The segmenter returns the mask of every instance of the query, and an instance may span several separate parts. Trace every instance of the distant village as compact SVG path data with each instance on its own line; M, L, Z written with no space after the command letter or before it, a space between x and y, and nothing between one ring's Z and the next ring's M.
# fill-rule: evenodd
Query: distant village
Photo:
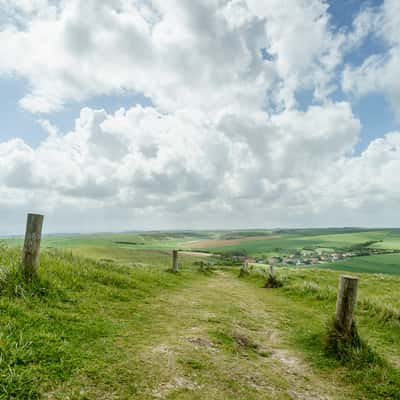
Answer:
M399 250L394 250L380 249L365 247L353 249L321 249L323 248L295 250L290 253L270 257L264 256L257 257L235 256L232 258L238 262L243 262L289 266L311 265L336 262L345 260L352 257L356 257L380 254L386 254L399 252Z

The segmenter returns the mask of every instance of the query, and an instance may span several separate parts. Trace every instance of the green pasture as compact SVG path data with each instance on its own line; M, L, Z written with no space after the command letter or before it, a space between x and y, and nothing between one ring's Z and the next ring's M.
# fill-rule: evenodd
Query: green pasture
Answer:
M387 254L368 256L350 258L345 260L332 263L322 264L318 264L318 268L346 271L358 273L361 272L400 275L400 256L399 252L394 254Z
M359 279L358 298L355 317L359 333L371 352L365 360L361 353L356 352L343 364L334 359L327 358L321 349L321 345L328 323L334 314L340 271L298 268L283 268L277 270L277 277L283 284L282 288L276 289L268 296L272 308L278 308L284 317L278 323L282 330L288 334L287 338L290 343L307 354L307 359L313 367L329 375L333 369L336 374L334 380L338 386L345 384L351 385L355 390L353 395L358 399L400 399L400 345L393 339L400 336L400 298L396 293L400 287L400 277L385 275L358 274ZM261 287L266 279L261 273L255 273L245 279L257 287ZM339 399L352 398L350 394L338 394Z
M178 247L182 243L189 241L205 239L213 237L213 233L203 232L147 232L143 233L114 233L55 235L44 235L42 239L42 247L66 248L87 247L113 247L127 249L143 250L152 249L172 249ZM12 246L21 246L23 241L22 237L4 238L3 241Z
M397 232L393 233L388 230L379 230L355 232L348 233L346 230L342 233L337 233L331 234L332 230L327 229L325 234L321 234L321 230L311 231L310 232L302 230L300 234L295 230L277 234L278 238L249 241L244 241L231 245L204 248L213 252L230 252L238 250L245 251L248 255L253 256L264 254L276 254L286 250L300 249L307 247L341 248L371 241L384 241L373 246L384 248L400 248L400 236Z

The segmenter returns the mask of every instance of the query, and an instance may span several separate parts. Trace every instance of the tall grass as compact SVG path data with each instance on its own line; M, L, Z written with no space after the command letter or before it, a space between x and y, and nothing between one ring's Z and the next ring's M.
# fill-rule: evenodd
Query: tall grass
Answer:
M134 322L143 323L152 318L137 311L141 304L165 288L172 289L181 285L188 279L188 274L184 273L177 277L155 268L131 268L105 262L98 262L58 251L43 251L40 258L39 277L30 285L25 284L20 273L20 249L6 247L2 244L0 251L0 400L17 399L39 399L40 395L65 381L87 363L100 363L101 358L113 350L112 346L107 347L105 343L113 341L115 336L121 333L121 319L129 315Z

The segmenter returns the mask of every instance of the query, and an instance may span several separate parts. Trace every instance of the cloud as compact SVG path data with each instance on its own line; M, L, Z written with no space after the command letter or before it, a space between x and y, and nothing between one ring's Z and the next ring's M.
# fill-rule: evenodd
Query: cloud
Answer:
M379 9L363 9L350 32L333 29L327 3L321 0L262 1L250 0L214 0L194 1L170 0L44 1L0 0L0 6L11 10L0 17L0 74L22 76L30 85L19 105L30 112L40 114L38 121L48 135L36 148L18 138L0 144L0 202L5 209L35 208L52 215L52 226L71 230L122 229L134 226L143 228L301 225L363 223L370 208L397 202L394 173L400 146L397 132L374 141L361 156L352 155L362 128L349 102L335 100L340 82L344 90L360 96L375 90L384 91L397 108L400 90L393 81L397 68L399 46L396 2L388 1ZM63 132L51 122L53 113L71 103L82 102L100 95L117 95L123 93L140 93L151 99L151 107L135 105L113 112L83 108L71 132ZM345 54L361 46L370 34L381 37L390 51L370 56L361 65L343 65ZM300 107L300 96L303 91L311 92L310 105ZM384 212L377 212L373 218L386 217Z
M400 31L398 27L400 26L400 5L398 1L394 0L387 0L377 9L366 9L356 20L356 29L351 37L356 37L355 42L361 43L368 34L373 35L382 42L383 50L369 56L359 65L347 65L343 72L342 85L343 89L360 97L364 96L370 93L382 93L386 96L398 118L400 118L400 84L397 76L400 69Z
M118 0L100 2L93 0L71 0L52 7L53 12L27 16L21 11L19 17L25 21L23 30L16 25L6 25L0 32L0 57L5 61L0 67L0 72L14 73L28 79L31 89L20 102L22 107L33 112L50 112L61 109L66 102L84 100L97 95L106 95L128 90L143 93L150 98L157 107L168 112L184 107L205 109L209 112L235 104L247 108L262 107L266 98L282 107L295 106L296 91L303 88L313 89L319 99L324 99L331 91L335 68L340 60L340 47L344 37L330 31L326 4L318 0L306 3L302 0L287 2L272 0L264 2L245 0L190 2L167 0L151 2ZM15 5L16 10L47 9L34 4L7 0ZM274 61L263 60L261 49L267 49Z
M298 199L330 164L344 156L351 150L351 143L357 139L360 126L346 102L312 107L306 112L290 111L270 118L263 112L237 114L228 112L214 121L208 120L205 113L187 110L170 115L161 113L151 107L145 108L138 106L111 114L101 110L83 109L73 131L61 136L53 131L36 149L17 139L0 144L0 181L12 191L35 192L45 196L48 207L53 208L64 202L78 204L83 201L91 207L112 207L139 212L157 210L162 214L192 213L205 215L222 211L234 214L244 206L267 201L271 207L281 206L283 201L289 206L293 201L292 193L296 190Z

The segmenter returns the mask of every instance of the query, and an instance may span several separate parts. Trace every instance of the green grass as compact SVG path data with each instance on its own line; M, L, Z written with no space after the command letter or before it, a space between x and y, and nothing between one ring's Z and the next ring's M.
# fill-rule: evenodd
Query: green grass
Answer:
M393 231L387 230L380 230L347 232L348 230L327 229L325 230L292 230L281 233L271 234L278 238L249 241L243 241L237 244L215 247L203 248L213 252L231 252L237 250L245 251L249 256L255 256L265 254L277 254L288 250L301 249L305 247L321 247L334 249L335 248L348 247L365 242L382 240L384 242L374 245L374 247L400 249L400 235L397 230Z
M364 344L344 359L336 355L326 354L324 348L327 337L327 329L334 314L338 279L338 274L332 271L280 269L278 273L285 285L280 289L271 289L267 297L270 306L280 312L280 326L290 344L302 350L306 355L306 359L320 372L352 386L351 390L356 399L400 399L400 344L395 338L400 337L400 301L396 294L400 288L400 278L372 276L367 274L361 275L358 307L356 311L356 320L360 336ZM253 285L261 286L265 280L256 275L246 279Z
M184 272L176 276L155 268L129 268L107 263L101 263L57 252L43 252L41 257L40 278L32 287L24 285L18 274L19 250L0 248L0 265L4 266L0 277L0 399L38 399L42 393L51 391L78 373L93 375L97 369L123 355L123 349L116 348L115 343L116 338L128 334L131 326L151 324L152 316L140 312L140 305L155 296L162 290L174 290L189 281L193 273Z
M178 247L180 243L193 240L198 240L213 237L214 234L206 232L147 232L143 233L121 233L87 234L59 235L45 235L42 240L42 247L48 248L49 247L62 248L91 247L110 247L141 250L156 249L170 249ZM15 246L20 246L22 243L22 237L6 238L4 240L8 245Z
M204 250L208 250L212 252L218 253L231 252L237 250L244 250L247 254L252 256L271 253L278 253L283 250L300 248L307 246L318 245L321 241L299 237L288 236L286 237L281 237L274 239L270 239L246 241L237 244L215 247L204 248Z
M146 250L142 249L135 249L115 247L110 247L104 246L100 247L94 246L78 246L74 248L68 249L72 254L90 258L101 261L116 263L121 263L125 265L136 266L163 267L171 263L171 250L167 249L150 249ZM182 265L190 264L197 260L203 259L199 257L188 256L181 254L179 258Z
M319 264L319 268L330 269L342 271L346 271L360 273L364 272L400 275L400 254L396 253L394 254L388 254L368 256L350 258L346 260L333 263Z
M361 257L322 266L330 269L304 268L277 268L276 274L283 287L265 290L265 273L261 266L254 267L250 276L238 279L238 270L227 267L200 273L194 263L198 258L181 255L181 272L177 274L166 273L171 261L170 244L188 237L188 233L155 233L146 238L149 248L114 243L137 240L142 235L104 235L75 239L58 238L41 252L40 277L32 286L26 286L19 275L20 248L0 246L0 400L11 399L137 399L267 399L320 398L327 394L333 399L400 399L400 296L400 277L396 276L400 259L399 254ZM357 326L363 345L344 360L327 353L323 347L328 325L334 313L339 273L333 268L350 270L360 277L358 303L356 313ZM313 241L338 244L337 231L323 233L318 230L286 234L275 241L296 246ZM378 238L384 231L364 232L344 232L350 244ZM257 242L245 242L252 246L266 246ZM227 235L227 232L209 233L203 235ZM55 250L59 239L63 250ZM384 234L389 238L394 241L394 233ZM165 246L157 247L156 243L164 240Z

